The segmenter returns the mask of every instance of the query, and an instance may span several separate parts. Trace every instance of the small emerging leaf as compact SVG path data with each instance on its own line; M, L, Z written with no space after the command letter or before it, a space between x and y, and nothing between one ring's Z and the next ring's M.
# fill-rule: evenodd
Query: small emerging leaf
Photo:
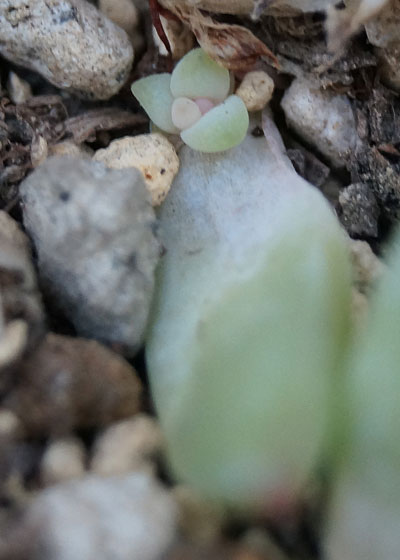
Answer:
M191 98L200 97L205 97L221 101L226 98L229 92L230 84L230 78L228 70L220 66L214 61L201 49L194 49L184 56L174 69L171 79L171 90L174 97L187 97Z
M242 100L237 95L231 95L226 101L208 112L195 124L181 133L181 137L184 142L193 149L208 153L223 151L233 147L241 143L246 135L249 123L249 118L247 110Z
M178 129L173 125L171 114L171 109L174 99L171 93L170 85L171 83L171 75L167 73L162 73L149 76L138 80L133 83L131 87L132 93L138 100L152 121L162 130L171 133L179 133Z

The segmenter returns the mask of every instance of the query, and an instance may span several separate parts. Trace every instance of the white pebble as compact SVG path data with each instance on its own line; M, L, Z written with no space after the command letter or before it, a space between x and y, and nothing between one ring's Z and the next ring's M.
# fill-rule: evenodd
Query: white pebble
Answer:
M15 104L20 104L25 102L32 96L32 92L30 84L26 81L21 78L15 73L11 71L8 77L7 88L11 101Z
M38 135L33 141L31 147L31 162L33 167L36 167L45 161L48 155L48 145L46 139L42 136Z
M349 99L343 95L338 95L325 91L320 90L314 83L303 78L296 78L285 93L281 104L285 114L288 125L306 142L318 149L335 167L343 167L350 154L356 147L359 140L357 134L355 120Z
M274 89L274 83L271 77L265 71L253 71L246 74L236 92L236 93L244 102L248 111L258 111L263 109L269 102L271 100Z
M41 480L44 485L49 485L67 481L76 478L83 476L85 472L84 462L85 458L85 453L83 445L78 439L72 437L53 441L47 448L43 456L41 464Z
M94 473L107 476L119 474L125 474L131 471L142 469L152 469L151 459L162 449L163 438L159 427L155 420L143 414L141 414L129 419L112 425L100 435L95 444L93 457L91 463L91 469Z
M57 485L40 492L31 504L22 523L27 535L32 535L34 545L29 551L29 559L34 560L94 560L159 560L163 558L176 533L176 524L177 508L170 494L150 476L144 473L136 473L122 477L105 477L87 476L79 480Z
M101 162L109 168L120 169L133 167L139 169L142 173L151 196L153 206L160 205L169 192L172 182L179 168L179 159L173 146L162 134L156 133L150 133L131 137L127 137L114 141L105 149L98 150L94 156L94 160Z

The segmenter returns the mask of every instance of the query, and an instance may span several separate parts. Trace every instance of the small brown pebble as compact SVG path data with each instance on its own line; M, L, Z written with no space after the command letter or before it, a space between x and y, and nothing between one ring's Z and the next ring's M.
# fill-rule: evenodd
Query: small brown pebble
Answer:
M125 360L97 342L88 340L57 335L49 333L36 350L29 355L20 364L16 386L6 399L6 406L15 412L23 422L28 433L35 436L63 436L78 428L90 428L104 426L114 421L134 415L140 408L141 384L136 375L135 371Z
M253 71L248 73L244 76L243 80L236 91L236 93L244 102L248 111L258 111L263 109L269 102L271 100L274 89L274 82L270 76L264 71Z

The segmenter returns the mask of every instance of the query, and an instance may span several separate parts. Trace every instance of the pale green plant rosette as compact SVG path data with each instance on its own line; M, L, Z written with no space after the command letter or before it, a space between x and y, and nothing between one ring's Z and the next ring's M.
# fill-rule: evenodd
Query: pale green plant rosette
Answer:
M229 71L212 60L202 49L198 48L191 51L178 63L171 75L166 73L149 76L136 81L131 86L132 92L157 127L167 133L180 134L183 141L194 150L210 153L224 151L241 143L245 137L249 124L248 112L242 100L237 95L229 95L231 82Z
M133 83L131 87L133 93L149 116L154 124L160 129L166 132L175 134L179 132L172 122L171 113L171 109L174 99L170 89L171 75L167 73L162 73L149 76Z

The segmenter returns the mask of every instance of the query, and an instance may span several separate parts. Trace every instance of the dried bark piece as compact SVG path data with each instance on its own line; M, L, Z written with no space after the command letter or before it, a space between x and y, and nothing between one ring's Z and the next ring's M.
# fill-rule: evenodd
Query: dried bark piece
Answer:
M77 116L67 119L64 124L66 133L71 134L75 143L79 144L89 139L94 139L96 131L115 130L138 126L147 123L147 119L142 115L133 113L115 108L103 108L89 111Z
M251 31L239 25L234 25L217 22L193 6L186 5L182 3L178 4L168 1L163 4L182 21L188 25L195 35L200 45L209 56L225 67L231 70L244 70L248 69L261 57L266 57L275 68L279 66L277 59L267 46L261 41L255 37Z
M49 333L38 347L20 363L15 389L6 397L5 405L21 419L28 433L33 436L63 436L78 428L91 428L106 425L114 421L134 415L140 409L141 391L141 384L134 369L121 357L95 341L58 335Z

